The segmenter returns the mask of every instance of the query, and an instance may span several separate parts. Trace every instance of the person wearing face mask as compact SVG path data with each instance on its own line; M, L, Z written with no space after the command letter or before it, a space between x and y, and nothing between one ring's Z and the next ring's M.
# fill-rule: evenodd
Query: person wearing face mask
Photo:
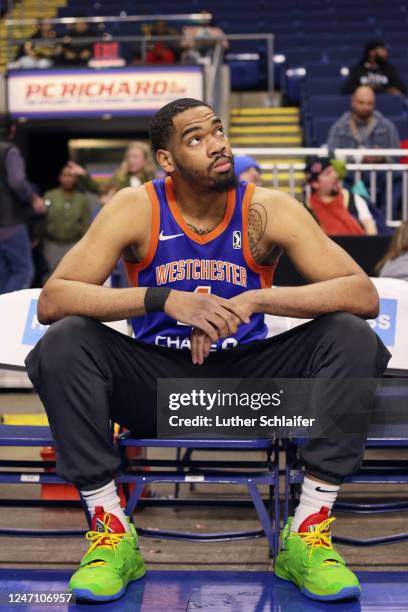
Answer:
M312 158L307 165L306 170L307 183L311 193L306 200L306 206L324 230L329 235L376 235L377 231L375 222L364 199L343 188L340 179L340 175L345 173L345 163L321 157L323 158Z
M156 175L154 163L148 145L141 141L134 141L129 144L122 162L119 168L114 174L107 184L102 186L91 177L82 166L72 161L68 162L67 166L72 173L77 176L84 188L92 192L103 195L105 202L119 190L125 187L138 187L148 181L154 179Z
M366 46L361 61L351 69L349 75L342 88L342 93L348 94L353 93L360 85L366 85L370 87L377 93L386 93L394 95L407 95L407 89L396 68L388 62L388 52L383 42L378 40L372 40Z

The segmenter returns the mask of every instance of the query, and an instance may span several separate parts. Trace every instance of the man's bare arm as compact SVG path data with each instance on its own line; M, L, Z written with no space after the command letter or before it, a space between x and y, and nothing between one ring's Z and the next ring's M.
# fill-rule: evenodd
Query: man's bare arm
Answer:
M257 290L242 294L242 300L249 299L252 304L251 311L278 315L311 318L330 312L344 311L368 318L374 317L378 312L378 295L374 286L366 274L348 254L325 234L307 211L294 199L283 193L257 188L254 194L253 201L259 209L264 209L265 228L259 228L260 245L275 245L285 251L301 275L312 284L291 288L287 287ZM256 236L253 235L251 249L256 248Z
M112 272L124 248L130 244L137 244L143 240L143 236L150 235L151 217L150 203L144 188L127 188L122 190L100 212L82 239L67 253L43 288L38 305L38 318L41 323L48 324L72 314L87 316L103 321L117 320L143 314L145 288L113 289L101 286Z

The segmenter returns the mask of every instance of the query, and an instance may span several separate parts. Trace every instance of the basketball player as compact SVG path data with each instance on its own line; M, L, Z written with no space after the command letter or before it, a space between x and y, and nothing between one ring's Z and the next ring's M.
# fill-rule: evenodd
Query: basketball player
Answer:
M364 319L378 314L378 297L374 286L357 264L326 236L300 204L286 194L235 181L231 149L219 118L205 102L180 98L159 110L151 122L151 142L157 160L168 178L121 190L103 209L80 242L64 258L41 292L38 308L39 322L52 325L27 358L28 373L44 404L56 444L58 473L77 485L93 519L87 538L92 544L71 579L69 588L80 598L101 602L120 598L130 581L140 578L145 571L135 529L120 506L113 478L120 463L111 443L110 419L143 437L156 437L156 378L277 377L380 377L389 359L389 353ZM276 575L296 583L305 595L315 599L332 600L360 595L359 581L332 546L330 538L330 512L343 479L358 468L363 458L365 431L359 437L344 440L310 439L301 447L301 457L307 469L298 508L283 530L283 548L275 563ZM274 270L283 249L310 284L293 288L271 288ZM314 319L304 325L267 340L264 313ZM118 290L102 286L123 253L132 287ZM100 322L131 318L136 339L122 335ZM325 403L325 410L335 410L339 402L334 397Z

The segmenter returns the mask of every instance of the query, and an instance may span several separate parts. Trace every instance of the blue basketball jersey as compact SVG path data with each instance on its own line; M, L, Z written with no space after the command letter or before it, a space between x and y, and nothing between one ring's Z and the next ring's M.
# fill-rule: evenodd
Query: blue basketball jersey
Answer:
M227 196L227 205L223 221L207 235L197 235L187 224L181 214L174 196L171 177L150 182L145 185L152 204L152 227L150 243L146 257L139 263L126 263L130 285L144 287L168 287L183 291L209 292L227 299L246 291L270 287L275 266L262 266L255 263L250 252L248 236L248 213L254 185L243 182L235 189L230 189ZM191 327L172 319L162 311L131 319L135 337L139 340L150 344L177 349L190 349ZM240 325L235 336L219 340L213 349L231 348L239 344L265 339L267 332L263 314L252 314L250 323Z

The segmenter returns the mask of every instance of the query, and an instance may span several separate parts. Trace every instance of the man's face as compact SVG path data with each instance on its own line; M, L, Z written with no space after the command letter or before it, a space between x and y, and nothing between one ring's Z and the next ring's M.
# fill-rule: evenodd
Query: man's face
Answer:
M331 165L322 171L319 175L317 180L312 183L313 188L316 190L317 194L321 197L333 196L333 197L339 193L341 186L338 175L335 169Z
M373 114L375 106L375 96L373 91L368 87L359 87L355 92L352 98L352 111L359 119L366 120Z
M387 62L388 58L388 52L386 48L380 46L375 49L373 55L373 59L376 63L381 64L383 64Z
M82 34L88 31L88 23L86 22L82 19L77 19L77 20L75 23L75 30L78 34Z
M59 178L60 186L65 190L69 191L74 189L77 183L77 180L75 175L71 173L68 169L64 169L60 174Z
M177 115L173 119L175 131L168 147L174 162L175 170L187 183L200 189L222 193L238 183L234 173L231 149L220 120L215 114L213 110L205 106L189 109Z
M243 172L239 175L239 180L241 181L245 181L253 183L257 185L261 185L262 181L262 177L261 174L258 169L252 166Z

